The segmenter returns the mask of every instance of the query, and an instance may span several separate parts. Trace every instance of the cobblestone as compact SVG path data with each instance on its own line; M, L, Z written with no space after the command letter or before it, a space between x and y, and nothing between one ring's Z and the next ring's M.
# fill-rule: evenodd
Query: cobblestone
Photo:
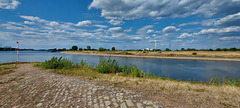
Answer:
M114 107L116 108L139 107L137 108L150 107L158 108L163 107L157 104L157 102L153 102L149 100L144 99L140 94L135 93L132 91L126 90L122 88L116 88L102 85L98 85L93 82L77 77L61 75L55 74L46 70L42 70L27 64L24 64L10 76L18 78L20 73L25 73L20 79L7 83L0 84L0 107L13 107L15 106L22 107L74 107L81 108L86 107L101 108ZM8 75L4 77L0 77L3 80L8 79Z

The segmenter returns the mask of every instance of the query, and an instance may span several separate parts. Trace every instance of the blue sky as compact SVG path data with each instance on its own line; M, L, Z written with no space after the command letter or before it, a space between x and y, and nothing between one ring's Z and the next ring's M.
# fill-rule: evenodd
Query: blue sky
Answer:
M85 49L88 44L93 48L105 47L106 48L116 47L116 49L123 49L125 45L126 49L137 49L152 48L152 44L156 39L158 49L164 49L169 47L174 50L182 48L195 48L199 49L204 48L226 48L235 47L240 48L240 0L0 0L0 45L16 47L16 41L20 41L20 48L32 48L36 49L49 48L71 48L74 44Z

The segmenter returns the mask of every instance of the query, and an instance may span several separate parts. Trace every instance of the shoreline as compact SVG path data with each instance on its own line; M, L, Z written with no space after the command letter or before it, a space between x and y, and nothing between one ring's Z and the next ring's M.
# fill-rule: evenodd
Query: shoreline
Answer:
M122 57L128 57L143 58L149 58L164 59L171 59L186 60L196 60L211 61L227 61L236 62L240 62L240 58L218 58L202 57L183 57L179 56L179 57L174 56L176 57L162 56L147 56L131 55L127 55L113 54L97 53L90 53L74 52L59 52L62 53L66 54L79 55L86 55L101 56L107 56Z

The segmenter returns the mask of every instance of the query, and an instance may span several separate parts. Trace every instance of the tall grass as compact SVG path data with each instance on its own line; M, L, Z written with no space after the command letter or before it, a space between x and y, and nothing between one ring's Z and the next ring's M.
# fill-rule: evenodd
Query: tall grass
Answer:
M74 65L74 63L72 61L65 58L59 57L61 58L53 57L52 59L48 60L46 60L40 64L40 65L46 69L71 69L75 67L77 65Z
M121 67L118 62L119 61L114 60L116 59L112 60L110 58L109 56L109 58L102 61L99 61L101 62L97 65L96 66L96 70L101 73L119 73L121 71Z
M213 76L215 77L211 77L208 83L211 85L214 85L219 86L224 85L239 86L240 88L240 77L238 80L231 78L228 77L224 78L220 78L217 76Z

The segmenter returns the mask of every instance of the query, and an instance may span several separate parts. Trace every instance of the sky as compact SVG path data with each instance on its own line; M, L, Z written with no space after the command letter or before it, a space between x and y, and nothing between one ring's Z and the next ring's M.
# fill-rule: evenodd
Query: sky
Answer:
M162 49L169 48L173 50L177 49L186 48L206 49L213 48L229 48L233 47L240 48L240 0L0 0L0 45L7 46L16 47L16 42L19 41L20 48L46 49L55 48L70 48L74 45L85 49L88 45L96 49L100 47L109 48L115 47L117 49L137 49L152 48L156 39L156 49Z

